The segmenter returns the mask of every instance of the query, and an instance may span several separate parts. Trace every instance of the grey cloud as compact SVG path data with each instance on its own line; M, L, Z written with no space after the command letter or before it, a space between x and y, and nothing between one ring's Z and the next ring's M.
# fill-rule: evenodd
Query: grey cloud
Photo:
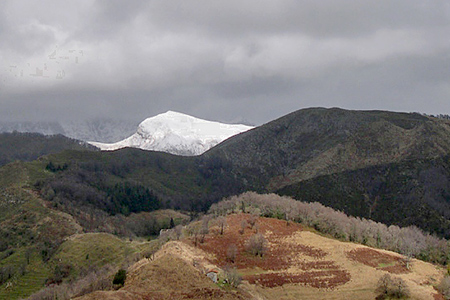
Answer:
M4 1L0 3L0 81L0 118L40 119L113 117L128 118L138 121L155 114L169 110L177 110L203 118L223 121L246 120L255 124L260 124L302 107L315 106L336 106L353 109L381 109L438 113L450 113L448 108L450 73L450 41L447 36L450 29L450 2L443 0L421 1L415 0L381 1L333 0L231 1L213 2L205 0L187 1L76 1L68 3L54 0L36 1ZM57 47L67 55L70 49L82 50L76 64L74 54L68 60L50 61L47 55ZM45 63L54 69L46 79L29 75L37 68L43 69ZM18 65L17 69L29 67L22 78L19 71L8 69L10 61ZM63 70L65 78L56 80L55 74Z

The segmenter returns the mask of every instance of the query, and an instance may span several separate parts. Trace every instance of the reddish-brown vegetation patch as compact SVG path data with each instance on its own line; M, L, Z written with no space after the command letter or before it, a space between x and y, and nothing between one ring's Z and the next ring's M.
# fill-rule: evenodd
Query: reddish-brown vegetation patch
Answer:
M188 292L183 292L181 295L181 299L218 299L225 298L230 295L228 294L222 290L207 288L194 288L192 291ZM239 295L235 295L237 300L238 299L244 299Z
M250 214L239 214L227 216L227 227L223 235L215 234L207 235L204 242L199 247L215 256L214 263L218 265L232 265L239 269L254 270L260 274L245 275L244 279L252 283L256 283L266 287L274 287L289 283L298 283L320 288L332 288L350 281L350 274L331 261L322 261L328 254L321 249L298 243L287 242L286 239L302 229L299 224L271 218L258 218L254 220ZM246 243L255 233L262 233L267 240L267 247L262 257L252 255L246 251ZM230 255L227 256L227 250L231 245L235 245L236 253L230 261ZM290 268L298 271L288 273L285 271ZM308 261L299 259L299 257L309 257Z
M246 276L246 279L253 284L258 284L267 287L276 287L291 283L298 283L317 288L321 288L332 289L349 281L350 279L350 274L344 270L339 270L318 271L309 271L298 274L275 273L271 273L258 275Z
M200 248L208 252L214 253L216 257L215 263L219 265L231 264L227 256L227 250L230 245L235 245L238 251L233 265L239 268L245 268L258 267L264 270L280 270L285 269L292 265L294 259L299 253L305 255L318 259L325 257L327 253L320 249L305 245L299 244L291 244L287 245L282 243L282 239L293 234L298 231L301 231L301 226L296 223L287 223L286 221L270 218L258 218L252 228L248 222L242 234L242 221L247 222L253 217L248 214L239 214L237 215L228 215L227 220L228 225L223 235L217 235L215 236L207 235L204 243L199 245ZM246 252L246 243L255 233L262 233L269 243L263 258L251 255Z
M402 258L385 253L380 252L369 248L357 248L347 253L348 257L353 260L375 268L381 270L396 274L406 273L411 272L406 268L406 264Z
M438 293L437 294L433 294L433 296L434 300L445 300L444 296Z

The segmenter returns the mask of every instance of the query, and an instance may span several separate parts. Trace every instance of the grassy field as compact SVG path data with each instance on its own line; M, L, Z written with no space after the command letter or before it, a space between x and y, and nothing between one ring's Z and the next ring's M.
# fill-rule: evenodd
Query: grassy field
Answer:
M124 240L110 234L100 233L74 234L63 242L54 255L49 261L44 263L40 253L36 250L32 250L28 264L25 253L27 248L23 247L15 250L14 254L0 261L0 267L8 265L14 266L14 268L25 267L24 275L20 274L15 274L13 278L6 283L0 286L0 299L16 299L26 297L43 288L47 280L54 277L55 271L57 266L65 266L71 272L62 281L74 280L90 271L97 270L106 265L110 265L114 269L127 266L134 258L139 253L143 252L155 246L155 242L143 242Z

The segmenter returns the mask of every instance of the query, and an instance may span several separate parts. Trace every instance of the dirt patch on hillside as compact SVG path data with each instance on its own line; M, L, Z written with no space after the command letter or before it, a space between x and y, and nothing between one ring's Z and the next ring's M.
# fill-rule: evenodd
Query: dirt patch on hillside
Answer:
M244 274L243 278L253 284L257 284L266 287L274 287L286 284L302 284L317 288L323 288L332 289L349 281L351 277L349 273L331 260L325 260L328 253L319 248L299 243L289 242L289 237L303 229L299 224L271 218L255 218L247 213L227 216L227 227L223 235L217 234L206 235L204 243L199 244L199 248L214 255L213 263L220 266L230 265L237 268ZM246 245L252 235L261 233L267 241L266 250L262 257L253 255L248 252ZM232 244L237 250L235 260L230 260L227 251Z
M404 274L410 272L407 268L404 259L400 257L391 255L384 253L368 248L357 248L347 253L348 257L353 260L375 268L379 270L383 270L395 274Z

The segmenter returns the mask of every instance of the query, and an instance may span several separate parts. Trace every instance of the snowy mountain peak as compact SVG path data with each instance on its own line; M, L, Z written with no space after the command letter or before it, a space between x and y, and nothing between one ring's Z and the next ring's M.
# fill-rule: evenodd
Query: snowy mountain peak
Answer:
M103 150L114 150L126 147L132 147L147 150L161 151L186 156L199 155L226 139L232 136L251 129L254 127L237 124L227 124L199 119L185 114L172 111L168 111L147 119L140 123L136 133L126 139L116 143L110 144L90 142L93 145Z

